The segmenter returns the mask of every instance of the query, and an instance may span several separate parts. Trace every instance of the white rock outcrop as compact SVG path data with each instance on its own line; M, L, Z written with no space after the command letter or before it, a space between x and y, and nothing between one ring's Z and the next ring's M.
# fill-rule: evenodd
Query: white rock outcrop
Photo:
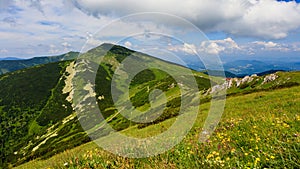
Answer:
M210 93L213 93L218 92L222 90L227 89L234 87L238 87L242 84L249 83L256 79L257 81L259 77L259 76L256 75L258 74L254 74L250 76L245 76L245 77L241 79L237 78L227 78L225 82L224 83L220 85L216 85L211 88Z
M264 80L262 84L263 84L274 81L275 80L278 78L278 75L274 74L270 74L270 75L265 76Z

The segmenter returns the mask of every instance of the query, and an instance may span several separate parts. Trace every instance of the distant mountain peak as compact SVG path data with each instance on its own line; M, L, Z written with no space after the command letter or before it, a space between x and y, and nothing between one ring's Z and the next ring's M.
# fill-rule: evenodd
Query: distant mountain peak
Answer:
M6 57L4 58L0 58L0 61L5 60L23 60L23 59L15 57Z
M77 57L79 53L77 52L72 51L67 53L55 56L51 56L35 57L28 59L18 59L20 58L15 59L11 58L12 59L1 60L0 58L0 75L6 73L19 70L30 67L38 65L50 63L67 60L71 60L77 58Z
M115 51L119 49L120 51L120 49L125 50L132 51L132 52L134 51L123 46L116 44L108 43L104 43L100 45L99 48L101 48L105 50L111 51Z

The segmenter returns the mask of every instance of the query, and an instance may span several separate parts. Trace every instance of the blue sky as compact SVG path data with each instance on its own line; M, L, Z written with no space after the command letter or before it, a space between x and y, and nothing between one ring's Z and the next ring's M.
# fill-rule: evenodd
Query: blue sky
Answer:
M195 52L205 52L209 54L218 55L226 61L244 59L249 59L295 61L300 61L300 8L299 1L251 0L188 0L184 1L178 0L147 0L141 1L125 0L119 1L113 0L0 0L0 57L10 57L29 58L34 56L53 55L61 54L71 50L80 51L88 39L95 47L106 41L114 43L118 39L125 36L129 32L141 32L154 31L161 32L184 39L189 39L180 44L174 45L166 44L165 49L186 56L191 55ZM203 32L208 39L202 38L201 40L192 32L188 32L189 29L179 24L175 21L165 24L163 19L158 17L157 22L147 23L146 27L139 24L142 20L138 19L122 22L119 29L107 31L105 35L95 39L95 33L105 26L111 24L113 20L138 12L159 12L178 16L189 21ZM122 41L122 45L138 50L145 48L140 41L134 38L127 38L127 41Z

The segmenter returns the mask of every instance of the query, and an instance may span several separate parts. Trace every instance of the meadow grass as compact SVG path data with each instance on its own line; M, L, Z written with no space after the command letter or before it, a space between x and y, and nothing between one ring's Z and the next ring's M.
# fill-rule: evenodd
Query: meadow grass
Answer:
M91 142L56 155L48 159L44 160L37 159L17 167L18 168L300 168L300 87L299 86L289 88L258 92L250 94L238 96L227 97L225 110L221 120L217 128L211 137L204 144L198 141L200 133L209 109L210 103L205 103L201 105L201 109L195 124L192 129L182 142L170 150L162 154L153 157L137 159L133 159L116 156L99 148L95 143ZM121 132L124 134L137 137L146 137L158 134L164 131L174 122L175 118L172 118L160 123L139 129L135 125Z

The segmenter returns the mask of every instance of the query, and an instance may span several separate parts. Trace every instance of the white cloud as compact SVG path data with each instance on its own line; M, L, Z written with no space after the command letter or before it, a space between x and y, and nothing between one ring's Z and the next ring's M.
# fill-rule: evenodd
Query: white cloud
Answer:
M87 40L80 52L85 52L100 45L104 43L104 41L102 41L98 39L96 39L92 37L88 37ZM105 41L105 43L111 43L113 42L107 41Z
M128 41L127 40L124 44L125 47L130 48L132 47L132 43Z
M2 49L1 48L0 53L8 53L8 50L4 49Z
M50 49L49 50L50 55L51 54L57 54L61 51L55 46L57 45L51 44L49 46Z
M199 48L200 51L208 54L217 55L221 52L225 50L225 47L219 45L215 42L214 42L204 41L206 42L202 42L200 46L200 50Z
M67 42L63 42L61 45L66 48L72 47L70 46L72 45Z
M173 45L169 44L168 49L168 50L178 52L183 52L187 54L191 54L192 55L202 53L214 55L218 55L222 52L227 53L231 53L233 52L242 50L240 47L232 38L228 37L228 38L220 40L216 40L204 41L203 40L199 46L194 44L185 43L182 45Z
M219 40L211 41L217 43L224 46L226 49L231 50L240 50L240 47L238 45L232 38L229 37L223 40Z
M236 35L251 36L265 38L278 39L286 37L289 32L300 27L300 5L293 1L289 2L280 2L273 0L261 0L257 1L237 0L190 0L186 1L178 0L142 0L144 1L126 0L118 1L118 3L113 3L108 0L74 0L74 5L84 12L97 17L107 16L116 16L118 17L137 12L160 12L173 14L188 19L201 29L205 31L212 31L216 30L224 31Z
M193 55L197 54L197 47L193 44L185 43L181 45L173 45L169 44L167 47L168 50L176 52L182 52L186 54Z
M291 45L293 47L291 47L293 51L297 52L300 51L300 42L296 42Z
M61 43L61 44L63 48L63 51L61 52L69 52L71 49L72 45L71 44L67 42L65 42Z
M252 43L259 46L260 46L264 47L261 49L269 49L274 48L279 46L280 45L271 41L267 42L263 41L256 41Z
M254 41L256 42L251 42L253 43L249 45L257 49L268 51L281 51L283 52L290 51L290 46L285 44L281 44L270 41L267 42L263 41Z
M293 1L289 2L280 2L273 0L259 0L256 4L249 8L241 18L236 20L232 22L224 22L218 26L220 30L221 29L233 34L249 36L258 37L262 37L268 39L279 39L287 37L289 32L299 28L300 26L300 20L298 19L300 16L300 5Z
M41 1L34 5L31 1L21 0L19 1L11 1L9 9L14 12L12 13L6 10L2 9L0 17L0 24L2 20L0 33L1 41L6 43L1 43L1 47L9 50L8 55L20 57L26 57L34 55L44 55L69 51L70 49L80 51L86 40L86 32L94 32L111 21L111 18L105 17L98 19L92 16L88 16L76 8L72 7L66 7L63 0ZM56 48L50 48L50 44L56 45ZM14 18L9 20L4 18ZM13 20L16 24L12 24ZM12 21L9 23L6 21Z
M190 54L197 54L196 46L193 44L184 43L182 50L187 53Z
M289 32L300 28L300 5L293 2L278 2L274 0L193 0L182 1L180 0L166 0L162 1L154 0L145 0L141 1L127 0L118 1L118 4L108 0L53 0L49 1L43 0L1 0L0 5L0 22L1 26L0 35L2 48L8 51L4 54L0 52L0 54L13 56L24 57L35 55L40 55L63 52L72 49L80 51L88 38L87 46L94 47L104 42L111 42L118 36L126 36L136 33L147 32L147 30L161 32L181 38L179 33L185 34L190 37L194 35L187 35L187 29L180 29L182 25L176 25L175 29L162 24L165 20L162 17L159 23L152 23L142 24L136 20L120 22L115 25L115 29L107 29L102 32L102 37L96 37L88 36L86 32L95 32L112 22L115 18L136 12L162 12L177 15L190 21L205 32L211 33L217 31L239 40L241 36L254 37L257 42L250 42L246 38L244 44L237 44L233 39L229 38L218 40L207 41L200 43L198 38L197 45L194 40L187 41L181 45L170 47L170 50L175 50L189 54L193 54L200 51L215 54L237 52L246 52L249 54L259 53L256 51L300 51L300 43L292 45L290 41L298 41L289 36ZM286 44L281 44L274 39L286 38L288 36L291 40L285 40ZM140 44L135 42L132 48L136 48ZM50 44L55 45L51 49ZM172 24L178 24L176 21Z
M223 40L219 40L203 41L200 45L199 51L210 54L217 55L221 53L222 52L230 53L236 50L241 50L241 49L237 43L231 38L230 37Z

